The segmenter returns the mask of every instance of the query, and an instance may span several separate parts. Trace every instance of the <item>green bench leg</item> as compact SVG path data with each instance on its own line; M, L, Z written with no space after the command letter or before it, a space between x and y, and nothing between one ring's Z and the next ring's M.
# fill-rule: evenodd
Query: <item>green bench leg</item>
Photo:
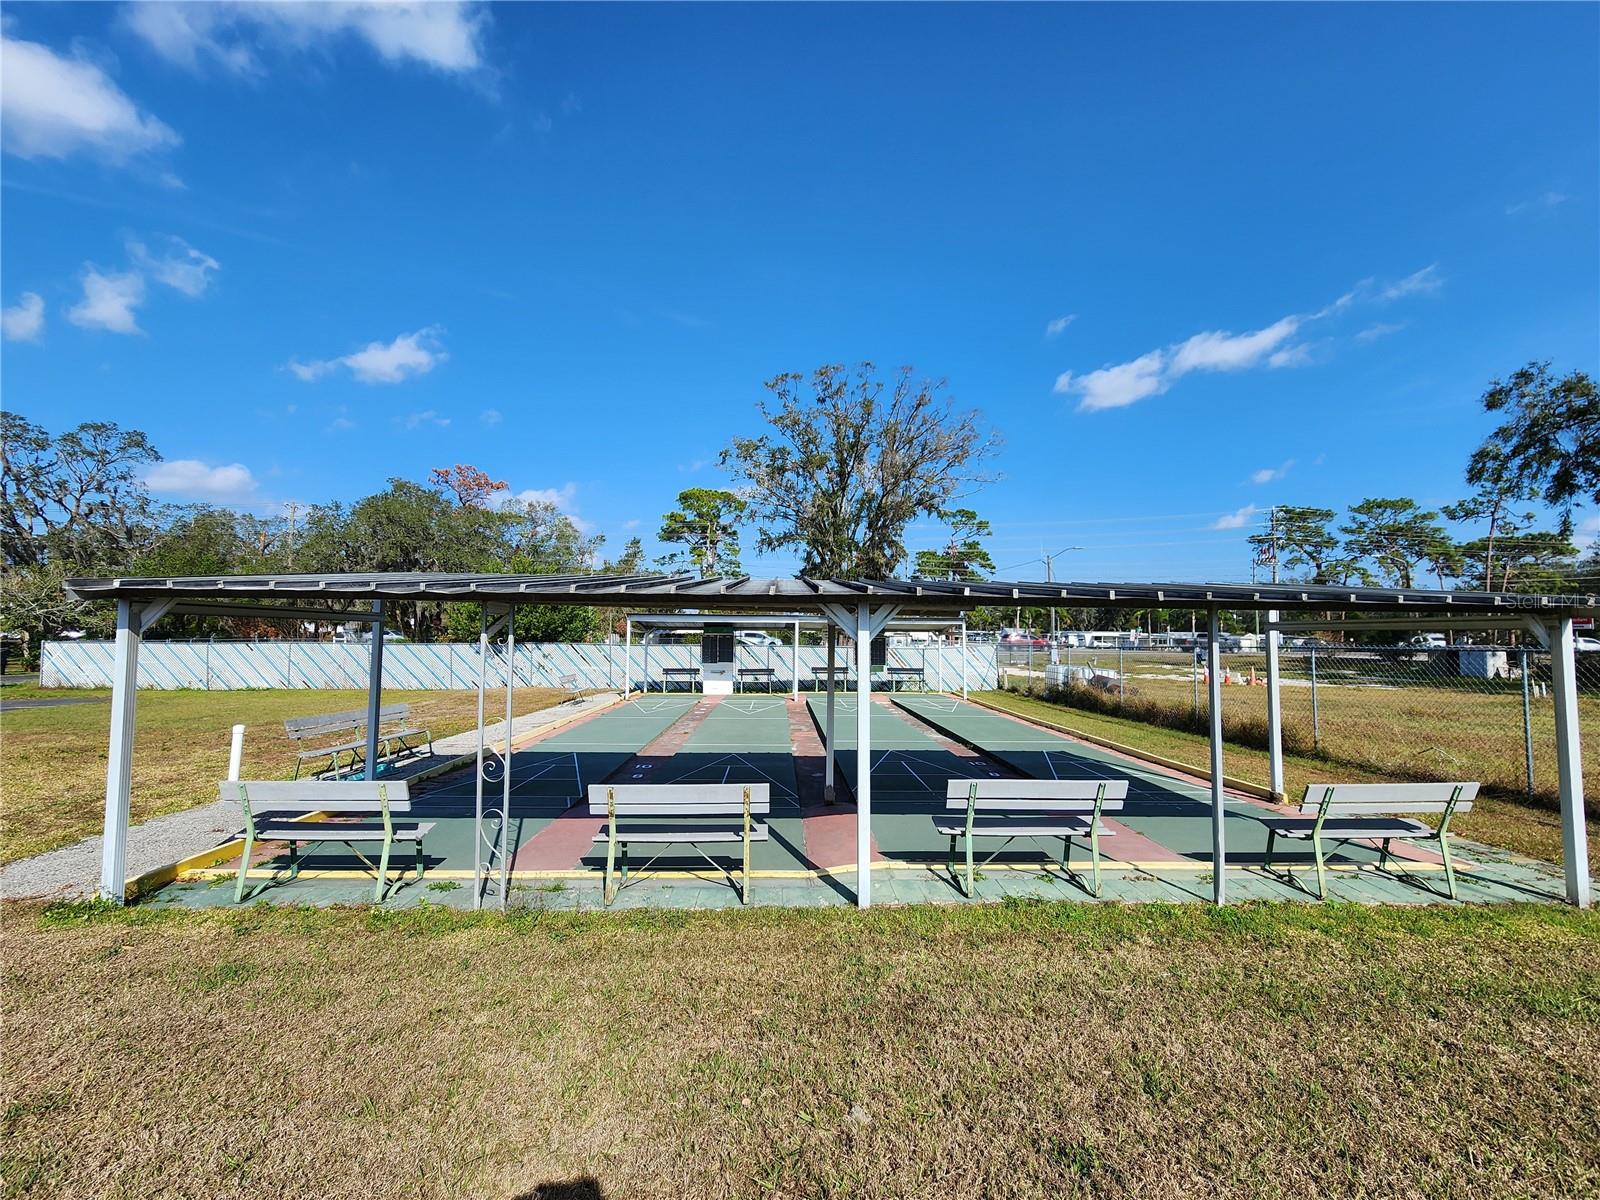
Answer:
M1269 835L1263 862L1262 869L1265 872L1270 871L1271 867L1277 833L1275 829L1269 829Z
M415 843L415 857L416 877L419 882L424 878L425 866L422 838L419 838Z
M965 881L964 894L970 898L974 893L974 849L972 836L969 832L965 838Z
M1448 835L1442 833L1439 838L1440 851L1444 864L1448 890L1450 898L1455 901L1458 897L1455 874L1447 839Z
M385 897L386 887L388 880L388 867L391 847L391 843L387 838L383 844L378 869L378 876L375 887L373 904L377 905L382 903Z
M620 843L620 880L622 884L626 885L629 875L629 848L627 843Z
M743 871L740 898L742 904L748 904L750 894L751 878L751 844L747 831L743 843Z
M959 890L960 884L959 869L957 863L957 844L958 840L956 835L951 835L949 841L949 848L947 858L948 869L951 878L956 884Z
M253 829L247 828L245 835L239 870L237 871L234 904L242 902L246 881L246 877L254 844Z
M608 907L614 898L615 892L614 880L615 860L617 845L614 832L608 839L603 886L603 904Z
M1325 860L1321 838L1315 836L1312 840L1315 860L1317 879L1317 896L1320 900L1326 898L1326 871Z
M291 841L289 844L289 859L290 869L289 876L290 880L298 878L300 867L300 861L297 842Z
M1093 895L1097 898L1101 897L1102 891L1100 856L1098 837L1099 839L1098 821L1091 826L1090 842L1092 865Z

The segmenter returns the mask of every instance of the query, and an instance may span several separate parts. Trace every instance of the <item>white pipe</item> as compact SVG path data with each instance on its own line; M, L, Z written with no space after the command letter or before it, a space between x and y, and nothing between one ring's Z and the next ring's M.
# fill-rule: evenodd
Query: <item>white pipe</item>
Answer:
M968 655L967 624L963 618L960 629L961 649L961 688L963 701L968 699Z
M631 657L632 635L631 614L625 618L625 657L624 680L624 693L623 697L625 701L631 697Z
M476 745L474 849L474 885L473 906L475 911L481 909L483 885L483 869L482 854L483 846L482 829L484 806L483 794L485 754L485 700L488 645L488 605L480 605L479 671L478 676L476 714L477 734Z
M507 658L504 737L504 760L502 784L502 814L500 830L500 908L503 913L507 910L510 873L509 846L511 819L513 698L515 678L515 607L511 606L506 625Z
M801 628L799 620L794 623L794 631L791 660L792 698L798 702L800 692L798 675L800 650L800 636Z
M228 781L237 781L241 778L243 748L246 726L242 724L236 724L232 726L228 773L226 777Z

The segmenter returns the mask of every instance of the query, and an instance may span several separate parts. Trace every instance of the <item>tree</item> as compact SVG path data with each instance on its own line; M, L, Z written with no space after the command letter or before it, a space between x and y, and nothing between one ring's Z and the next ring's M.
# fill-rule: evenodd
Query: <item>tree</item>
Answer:
M1272 522L1267 532L1251 535L1247 540L1260 557L1273 556L1280 566L1292 571L1308 571L1313 584L1344 584L1353 575L1359 574L1359 565L1344 553L1339 536L1328 527L1337 514L1331 509L1282 505L1274 508Z
M684 549L666 557L665 562L671 564L686 560L704 575L740 574L738 524L746 511L746 502L730 491L702 488L691 488L680 492L677 498L678 508L665 514L657 538L664 543L682 545Z
M486 507L490 497L509 488L508 481L494 481L486 472L468 464L457 464L449 468L434 468L430 473L430 485L439 492L451 494L461 506Z
M774 399L758 406L770 429L759 437L737 437L721 454L721 463L747 484L748 515L758 524L761 550L798 549L805 574L838 577L881 578L890 576L905 557L903 531L914 518L942 513L956 497L987 478L978 469L997 447L997 438L980 430L975 412L956 412L942 382L915 382L910 368L901 369L887 386L878 379L871 362L852 370L827 364L806 375L780 373L765 385Z
M8 565L37 565L50 560L81 572L100 567L126 569L151 539L155 522L152 501L140 478L140 468L162 458L141 431L125 430L110 422L88 422L56 437L13 412L0 413L0 552Z
M1488 436L1469 461L1467 479L1474 487L1506 474L1538 493L1544 501L1568 514L1562 528L1569 528L1571 508L1581 502L1600 504L1600 392L1591 378L1577 369L1559 380L1552 375L1549 362L1532 362L1505 379L1493 381L1481 399L1486 412L1506 414L1507 419Z
M1487 531L1481 553L1482 586L1485 591L1493 590L1494 561L1497 538L1504 533L1514 533L1516 516L1510 511L1513 504L1535 498L1537 490L1527 479L1513 469L1502 447L1487 443L1475 453L1467 479L1477 487L1472 496L1458 502L1442 506L1444 516L1458 522L1487 521ZM1525 513L1522 520L1532 522L1533 513Z
M916 574L925 578L967 580L983 579L996 569L992 559L980 540L991 533L989 522L978 517L975 511L965 508L958 508L939 513L940 518L950 530L943 550L921 550L916 555Z
M1423 562L1436 562L1449 538L1435 522L1437 512L1423 511L1413 500L1404 498L1382 499L1366 499L1350 509L1351 522L1341 527L1348 538L1346 550L1358 558L1371 559L1398 587L1411 589L1417 566Z

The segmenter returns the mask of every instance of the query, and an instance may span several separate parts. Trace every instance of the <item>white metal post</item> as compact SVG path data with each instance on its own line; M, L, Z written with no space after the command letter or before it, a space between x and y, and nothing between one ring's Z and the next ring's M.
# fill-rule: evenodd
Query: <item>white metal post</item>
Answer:
M236 724L232 727L228 773L226 777L228 781L239 781L241 772L243 748L246 726L242 724Z
M384 601L372 601L372 610L375 615L369 630L370 639L366 743L366 765L364 775L367 780L377 779L379 744L384 641Z
M510 875L509 844L511 823L513 698L515 678L515 607L511 606L506 624L506 640L507 654L504 741L504 762L502 776L502 817L500 829L499 863L500 875L500 908L503 913L507 910Z
M1566 895L1570 903L1584 909L1591 904L1591 884L1589 874L1583 786L1573 620L1569 614L1549 624L1557 758Z
M837 629L830 619L827 629L825 727L825 769L824 796L827 803L833 803L835 798L835 687L834 676L836 661Z
M801 626L798 620L794 624L791 663L792 699L799 701L799 682L798 673L799 669L800 639Z
M865 602L857 606L855 649L857 668L857 768L855 789L857 806L857 901L859 909L871 906L871 782L870 693L872 632L870 622L870 608Z
M1269 758L1269 787L1275 798L1282 799L1285 795L1283 756L1280 647L1281 635L1276 626L1281 614L1276 610L1269 610L1266 655L1268 748Z
M135 729L138 655L141 639L140 614L129 600L118 600L117 618L103 835L101 879L99 893L102 898L121 905L126 900L126 855L131 797L131 767Z
M485 700L488 647L488 605L480 605L479 665L476 708L477 720L475 790L475 818L473 830L474 856L474 884L473 905L475 911L481 909L483 886L483 829L484 797L483 793L485 756Z
M967 624L963 617L960 628L961 650L961 689L963 701L968 699L968 653Z
M1225 850L1225 798L1223 784L1223 717L1220 648L1220 625L1218 609L1214 605L1208 609L1208 647L1207 651L1211 786L1212 820L1213 897L1215 905L1226 903L1225 886L1226 857Z
M625 661L623 686L624 690L623 700L627 700L631 695L631 657L632 635L631 614L625 618Z

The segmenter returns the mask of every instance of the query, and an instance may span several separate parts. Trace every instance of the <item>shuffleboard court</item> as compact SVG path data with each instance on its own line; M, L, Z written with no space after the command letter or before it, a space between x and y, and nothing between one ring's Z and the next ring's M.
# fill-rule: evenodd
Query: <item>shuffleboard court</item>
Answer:
M995 711L951 696L895 696L894 703L923 721L1032 779L1064 779L1127 778L1130 782L1127 801L1118 821L1183 860L1211 861L1211 795L1208 787ZM1267 835L1260 817L1281 809L1251 800L1230 798L1225 801L1225 834L1230 864L1258 864L1263 860ZM1377 848L1353 843L1340 846L1336 854L1352 862L1369 863L1378 860ZM1394 854L1421 862L1438 862L1437 856L1419 847L1395 845Z

